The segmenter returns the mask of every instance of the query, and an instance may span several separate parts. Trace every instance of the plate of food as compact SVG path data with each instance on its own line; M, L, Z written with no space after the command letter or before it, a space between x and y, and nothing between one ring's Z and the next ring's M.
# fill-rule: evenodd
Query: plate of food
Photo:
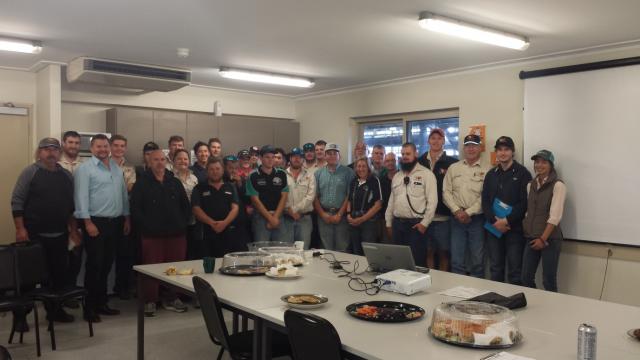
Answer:
M294 265L288 264L278 265L275 267L271 267L269 271L265 275L270 278L277 279L295 279L300 277L301 275L298 269Z
M186 275L193 275L195 271L191 268L183 268L179 269L174 266L171 266L166 269L164 273L169 276Z
M266 266L244 265L237 265L233 266L222 267L218 270L223 274L227 275L242 276L259 276L264 275L269 271L270 267Z
M640 328L636 328L638 329L632 329L628 330L627 334L631 337L635 339L636 340L640 341Z
M351 304L346 307L346 311L352 316L364 320L378 322L406 322L420 319L425 315L425 310L418 306L401 302L387 301L370 301Z
M290 294L282 296L281 299L284 302L289 306L293 308L304 309L312 309L317 308L322 306L328 302L328 298L320 294L302 293L296 294Z

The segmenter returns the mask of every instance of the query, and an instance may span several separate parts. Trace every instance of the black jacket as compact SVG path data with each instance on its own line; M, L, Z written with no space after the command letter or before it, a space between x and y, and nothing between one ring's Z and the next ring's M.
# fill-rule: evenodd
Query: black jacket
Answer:
M142 235L149 236L173 236L185 234L191 214L191 207L182 183L167 170L162 182L156 180L151 170L146 170L136 182L131 193L131 214Z
M454 157L449 156L444 152L435 164L435 168L433 170L431 167L431 162L428 156L428 151L419 157L418 162L423 166L429 169L431 169L435 176L437 181L438 199L438 204L436 210L436 215L441 215L450 216L451 212L449 208L444 204L442 196L443 194L443 181L447 171L450 165L458 161L458 159Z
M505 171L499 165L488 171L484 179L482 195L482 206L484 215L487 221L492 224L496 222L493 210L493 204L495 197L512 207L512 213L507 216L507 220L512 230L522 231L522 221L526 212L527 206L527 184L531 181L532 177L529 171L522 165L514 160L512 166Z

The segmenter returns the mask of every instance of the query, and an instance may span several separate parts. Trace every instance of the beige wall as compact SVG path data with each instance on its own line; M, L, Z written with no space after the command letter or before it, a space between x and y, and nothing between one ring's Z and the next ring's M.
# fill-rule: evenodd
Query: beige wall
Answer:
M34 73L23 71L0 69L0 103L11 102L17 105L19 104L26 105L34 105L36 100L36 74Z
M357 136L355 123L351 117L451 108L459 108L461 130L473 124L483 123L487 125L487 137L489 146L499 135L510 135L516 143L518 160L522 160L523 119L522 112L524 94L523 82L517 77L520 71L636 56L640 56L640 48L630 48L593 54L577 55L542 61L532 61L524 64L504 66L437 76L395 84L298 99L296 103L296 117L301 124L301 142L312 142L319 139L337 143L344 148L354 143ZM599 298L602 290L603 299L640 306L640 249L602 245L593 245L566 241L562 252L559 276L560 291L576 295ZM609 261L606 279L604 275L607 264L606 255L611 248L613 256Z

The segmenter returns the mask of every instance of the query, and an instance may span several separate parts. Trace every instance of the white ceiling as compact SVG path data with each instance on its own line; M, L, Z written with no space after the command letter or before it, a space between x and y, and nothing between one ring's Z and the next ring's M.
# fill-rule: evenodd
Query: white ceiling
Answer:
M193 70L192 82L201 85L293 95L300 95L479 65L640 39L640 0L306 0L59 0L0 0L0 34L42 40L45 48L40 55L0 52L0 67L29 68L40 61L67 62L82 55L189 68ZM423 9L528 36L531 42L529 49L523 52L465 41L426 31L417 25L418 15ZM303 89L258 85L219 78L215 68L221 65L306 76L317 80L313 89ZM176 51L179 47L191 48L191 56L186 59L177 58Z

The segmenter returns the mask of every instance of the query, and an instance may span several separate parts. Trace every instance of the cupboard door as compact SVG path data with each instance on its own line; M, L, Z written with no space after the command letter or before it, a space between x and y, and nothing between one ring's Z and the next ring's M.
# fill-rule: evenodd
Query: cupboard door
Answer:
M168 149L168 140L173 135L178 135L184 138L186 137L186 112L164 111L157 111L153 110L153 139L158 144L161 149Z
M107 114L107 129L112 135L117 134L124 135L127 139L127 150L125 154L127 161L133 165L141 165L143 162L143 156L142 151L144 144L154 139L153 132L153 111L144 109L118 108L108 110Z
M242 149L247 149L252 145L247 140L246 132L248 131L246 117L228 115L224 115L219 121L219 137L222 143L223 155L236 154Z
M303 147L300 143L300 124L296 122L285 120L273 120L274 134L274 145L278 147L282 147L288 154L293 147Z
M196 142L201 141L207 143L210 138L219 137L219 133L218 126L219 120L211 114L195 113L187 113L186 142L185 146L190 150L192 149Z

